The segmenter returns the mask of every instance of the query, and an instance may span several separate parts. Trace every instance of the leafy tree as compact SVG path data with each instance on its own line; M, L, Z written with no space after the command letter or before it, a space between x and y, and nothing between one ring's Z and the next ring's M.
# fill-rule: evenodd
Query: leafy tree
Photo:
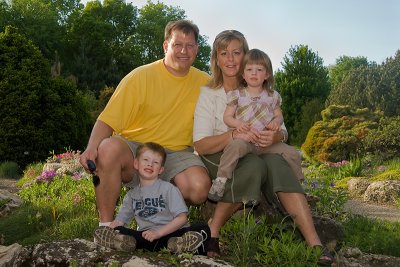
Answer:
M32 40L35 45L39 47L43 55L49 60L54 59L55 51L63 51L63 40L66 33L65 28L59 24L60 17L57 11L49 0L33 0L29 1L23 0L11 0L8 12L9 21L6 23L12 26L18 28L20 32Z
M83 88L89 88L99 92L106 85L115 85L127 71L126 55L123 51L123 45L134 33L136 28L137 12L137 8L130 3L126 3L122 0L105 0L103 4L99 1L88 2L86 6L83 10L78 10L71 17L68 30L69 42L69 46L67 52L69 55L67 63L67 70L78 78L79 86Z
M285 123L290 134L290 142L297 145L301 145L305 138L308 130L313 124L319 118L317 114L322 110L323 105L316 106L316 103L324 103L331 87L328 80L328 72L327 68L323 66L323 60L314 52L305 45L298 45L300 46L291 47L287 55L285 55L282 65L284 70L278 70L275 76L277 88L283 98L282 109L284 113ZM309 115L310 107L316 108Z
M329 76L332 89L331 90L331 94L335 87L336 87L342 82L348 73L352 70L362 66L367 66L369 65L368 61L366 57L360 57L362 56L356 57L342 56L337 59L336 60L336 64L329 68Z
M150 63L164 57L164 52L162 46L164 39L164 29L168 22L176 20L186 19L185 11L178 7L168 6L159 2L155 3L149 2L140 9L137 27L135 34L127 42L125 46L129 54L133 55L132 60L132 64L133 68ZM194 66L202 70L209 71L209 64L211 48L207 43L207 37L200 35L199 38L199 51Z
M49 151L53 150L61 152L67 147L83 148L86 143L92 122L87 111L87 106L75 87L70 83L60 78L50 78L49 64L35 45L11 28L7 27L5 33L0 33L0 107L0 139L0 161L10 160L18 163L23 167L28 163L45 159L48 155Z
M358 68L371 66L367 60L367 58L363 57L356 57L342 56L336 60L336 64L329 68L329 76L331 87L330 93L326 101L325 106L327 107L330 105L334 104L341 105L339 104L345 105L337 100L341 98L341 93L339 88L342 83L349 74L349 73Z
M4 31L6 26L9 25L10 25L11 17L10 10L10 6L6 1L2 0L0 0L0 31Z
M400 107L399 103L400 99L400 50L398 50L393 58L387 59L385 63L382 64L381 69L381 79L378 85L378 91L383 93L382 101L379 106L386 116L400 116Z
M355 108L367 108L371 110L380 110L379 106L381 105L383 94L378 88L378 84L380 80L380 73L379 68L375 65L371 65L369 66L364 66L351 70L343 81L335 88L335 92L330 95L330 103L337 105L349 105Z

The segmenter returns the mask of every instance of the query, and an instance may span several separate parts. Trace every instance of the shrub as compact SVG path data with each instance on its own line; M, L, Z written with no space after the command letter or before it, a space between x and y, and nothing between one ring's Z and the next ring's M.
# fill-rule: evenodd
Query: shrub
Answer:
M363 141L364 146L366 151L375 155L385 160L392 159L400 154L400 116L387 118L387 117L382 118L379 122L379 127L368 132L368 133Z
M344 159L348 160L352 157L356 157L364 154L364 149L362 141L368 134L369 131L378 127L378 121L380 113L376 112L371 112L366 109L358 109L354 110L347 106L330 106L322 112L323 120L315 123L308 132L307 137L304 143L301 147L305 157L312 162L337 162Z
M7 162L2 162L0 165L0 178L8 178L15 179L19 178L20 174L20 170L18 164L15 162L5 161Z
M377 175L372 178L373 181L377 181L394 180L400 180L400 169L396 169L398 170L389 170Z

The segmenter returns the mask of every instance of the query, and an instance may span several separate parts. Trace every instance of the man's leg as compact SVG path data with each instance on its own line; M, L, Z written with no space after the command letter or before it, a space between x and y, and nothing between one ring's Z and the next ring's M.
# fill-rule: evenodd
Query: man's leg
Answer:
M99 218L100 222L109 222L113 221L115 208L117 201L120 196L121 186L122 182L129 182L132 178L134 170L132 153L129 147L122 139L112 137L103 140L99 146L98 151L98 156L96 160L97 174L100 178L100 184L95 187L96 203L99 214Z
M174 177L173 182L178 188L182 194L185 200L186 200L192 204L201 204L207 200L208 193L211 186L211 181L205 168L200 166L192 166L179 173Z

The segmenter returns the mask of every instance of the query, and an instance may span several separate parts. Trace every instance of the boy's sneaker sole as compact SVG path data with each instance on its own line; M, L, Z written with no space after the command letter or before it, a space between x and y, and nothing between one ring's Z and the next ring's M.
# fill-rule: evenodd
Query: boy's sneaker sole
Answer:
M169 238L167 247L171 252L176 253L189 252L193 252L197 250L202 244L204 240L202 234L198 232L193 231L189 231L185 233L180 237L173 237Z
M112 228L105 226L100 226L95 230L94 235L94 241L95 243L105 247L114 249L120 251L133 252L136 248L136 241L134 237L127 235L120 234L120 233Z

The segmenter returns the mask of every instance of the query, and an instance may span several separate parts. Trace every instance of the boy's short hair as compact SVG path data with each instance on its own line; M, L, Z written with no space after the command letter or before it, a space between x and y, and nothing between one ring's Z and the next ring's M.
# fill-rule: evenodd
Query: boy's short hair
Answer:
M158 143L152 142L147 142L139 145L136 150L136 156L137 158L147 149L159 154L162 158L162 164L160 165L164 166L166 159L166 152L163 146L159 145Z
M193 33L196 41L196 43L198 43L199 33L199 28L195 24L188 20L179 20L177 21L171 21L166 25L165 30L164 36L164 40L169 41L172 35L173 30L174 31L180 31L186 34Z

